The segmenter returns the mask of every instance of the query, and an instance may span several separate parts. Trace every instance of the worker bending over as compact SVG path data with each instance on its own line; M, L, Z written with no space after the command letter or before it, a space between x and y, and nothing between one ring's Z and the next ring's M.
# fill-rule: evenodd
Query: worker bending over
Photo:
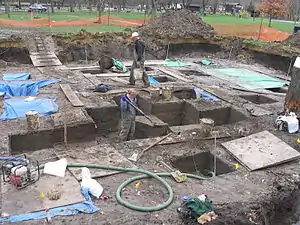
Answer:
M139 67L142 69L142 79L145 87L149 87L150 85L149 81L148 76L146 73L144 65L145 59L145 44L141 39L138 33L137 32L133 32L131 37L133 41L133 63L131 69L129 82L131 85L135 85L135 81L134 70Z
M120 100L121 120L121 125L120 134L119 136L121 141L127 141L131 139L133 139L135 132L136 109L132 106L130 104L137 106L137 92L134 90L129 90L127 94L123 95Z

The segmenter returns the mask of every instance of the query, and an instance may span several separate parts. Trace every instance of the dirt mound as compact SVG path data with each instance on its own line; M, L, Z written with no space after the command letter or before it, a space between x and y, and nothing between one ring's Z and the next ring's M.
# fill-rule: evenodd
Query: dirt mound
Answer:
M287 40L282 41L283 44L288 45L295 47L300 48L300 33L299 30L296 34L292 35L286 39Z
M140 31L143 36L150 36L154 38L163 39L186 39L195 38L208 39L212 38L215 34L213 27L205 23L197 14L192 12L188 10L179 10L165 13L161 16L154 19L140 28Z

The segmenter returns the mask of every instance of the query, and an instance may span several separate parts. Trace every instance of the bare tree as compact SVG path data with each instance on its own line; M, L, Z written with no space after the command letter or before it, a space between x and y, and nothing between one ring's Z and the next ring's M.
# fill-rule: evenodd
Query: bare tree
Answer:
M91 13L92 10L92 0L88 0L88 8Z
M160 5L166 12L167 10L171 4L172 4L173 0L165 0L160 2Z
M154 17L156 16L157 10L157 6L158 0L151 0L151 16Z
M188 8L192 1L193 0L182 0L182 4L183 8Z
M104 11L106 0L98 0L97 11L98 9L98 23L102 24L100 23L102 22L101 20L101 16L103 11ZM109 2L109 6L110 8L110 4Z
M288 1L287 10L287 14L289 15L287 15L290 20L294 20L295 21L299 20L300 4L298 0L290 0Z
M219 0L214 0L212 1L213 13L216 14L219 4Z

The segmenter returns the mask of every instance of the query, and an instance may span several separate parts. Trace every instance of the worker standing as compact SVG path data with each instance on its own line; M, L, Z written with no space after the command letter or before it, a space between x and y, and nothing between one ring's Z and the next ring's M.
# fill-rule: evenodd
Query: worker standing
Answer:
M142 74L143 72L142 79L145 87L149 87L150 85L149 81L148 76L146 73L144 65L145 59L145 44L141 39L138 33L137 32L133 32L131 37L133 41L133 63L131 68L130 77L129 83L132 85L136 85L135 84L134 70L139 67L142 69Z
M137 92L134 90L129 90L127 94L123 95L120 100L121 117L121 121L120 138L121 141L127 141L131 139L133 139L135 133L135 129L136 109L132 106L133 105L138 106L137 105ZM130 102L132 105L131 106L128 102Z

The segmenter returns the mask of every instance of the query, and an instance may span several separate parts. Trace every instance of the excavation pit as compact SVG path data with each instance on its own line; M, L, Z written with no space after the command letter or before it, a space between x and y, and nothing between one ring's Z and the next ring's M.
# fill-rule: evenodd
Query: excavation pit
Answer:
M170 102L161 102L152 104L152 109L151 113L166 123L170 126L179 126L199 123L199 113L196 108L187 102L176 101L172 101Z
M183 99L196 99L196 95L193 89L186 89L184 90L178 90L173 92L173 94L176 98Z
M120 103L121 95L117 95L113 97L114 103L91 108L86 108L87 112L93 119L97 126L97 133L103 136L108 136L112 137L116 134L112 134L119 131L121 115L120 114ZM168 125L151 114L151 104L147 100L140 96L138 96L138 105L141 110L151 118L151 120L155 121L155 126L152 124L145 118L138 113L137 114L136 121L135 134L133 139L141 139L145 138L162 136L166 134L168 130Z
M235 123L247 119L247 117L243 114L235 109L231 107L219 107L221 108L217 108L205 111L200 111L199 115L201 119L202 118L209 118L215 121L215 126L219 126L222 125Z
M88 73L89 74L100 74L104 72L99 69L85 69L80 71L83 73L86 74Z
M190 173L194 174L207 176L211 176L214 171L215 159L214 155L209 152L202 152L195 155L177 158L177 159L172 161L172 165L182 172L185 173ZM234 168L230 166L220 159L221 158L216 157L216 176L229 173L234 171Z
M175 82L176 80L171 78L167 76L154 76L152 77L160 83Z
M206 74L200 71L192 70L181 70L181 72L188 76L194 75L195 76L211 76L208 74Z
M271 88L267 89L267 90L277 93L287 93L288 89L286 88Z
M255 104L267 104L276 103L277 101L267 97L260 95L240 95L240 97L251 102Z

